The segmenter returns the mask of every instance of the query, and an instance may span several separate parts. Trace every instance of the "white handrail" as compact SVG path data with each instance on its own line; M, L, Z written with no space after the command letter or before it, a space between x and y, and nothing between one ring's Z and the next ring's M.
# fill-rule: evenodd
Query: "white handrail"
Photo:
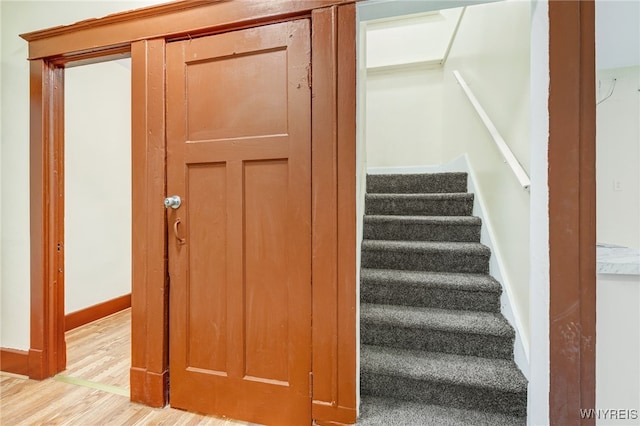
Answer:
M502 155L505 161L510 167L523 189L529 191L531 182L529 176L512 152L499 132L463 78L457 70L453 70L453 74L460 85L479 116L488 130Z

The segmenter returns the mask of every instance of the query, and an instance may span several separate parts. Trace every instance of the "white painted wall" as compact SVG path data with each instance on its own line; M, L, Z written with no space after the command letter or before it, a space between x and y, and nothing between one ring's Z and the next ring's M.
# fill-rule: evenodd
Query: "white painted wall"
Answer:
M595 4L596 20L596 69L602 69L621 68L640 65L640 2L632 0L596 0Z
M438 164L442 162L441 154L443 111L442 105L443 75L440 63L447 53L450 41L463 9L457 8L416 15L370 22L365 23L366 47L360 51L366 52L366 66L368 70L366 77L366 154L368 167L400 167L429 164Z
M599 242L614 244L640 249L640 66L601 70L597 71L597 99L602 101L597 107L597 237ZM614 84L612 95L605 100Z
M130 59L121 60L70 68L65 71L65 312L70 313L130 293L131 287L131 83Z
M466 153L472 170L476 178L476 192L486 208L487 219L484 224L493 235L495 247L493 254L501 266L503 285L510 300L518 329L526 349L529 345L529 224L530 194L522 189L468 100L452 75L453 70L459 71L525 170L530 170L530 116L530 64L530 3L518 1L508 1L468 7L463 17L459 30L444 68L444 88L443 99L444 111L442 156L444 162Z
M0 65L0 239L2 235L2 198L1 194L2 184L2 112L2 68ZM2 266L2 244L0 244L0 320L2 317L3 306L2 297L2 275L3 275L1 270ZM2 52L2 31L0 28L0 52ZM2 6L0 1L0 24L2 21ZM1 343L2 328L0 325L0 341Z
M528 425L545 425L549 423L549 373L549 288L550 284L549 271L548 158L549 115L548 110L549 78L549 25L547 0L533 0L531 4L530 84L530 120L532 124L530 128L530 175L532 183L530 197L530 286L529 290L530 322L530 375L528 391Z
M640 1L596 0L596 66L597 100L602 101L597 107L596 171L597 185L597 241L640 248L640 96ZM636 410L634 419L598 419L597 425L638 425L638 413L640 409L640 284L640 276L598 274L596 300L596 408L603 410L611 409ZM614 91L610 91L615 78Z
M357 32L356 47L357 65L356 88L357 97L356 103L356 219L356 300L360 300L361 244L363 237L363 219L365 208L366 179L367 171L366 134L366 99L367 95L366 86L366 47L367 43L366 30L366 23L360 22L360 8L356 7ZM356 383L360 383L360 304L356 303ZM360 416L360 387L356 386L356 415Z
M8 1L4 0L0 2L1 11L1 74L2 100L0 114L2 118L1 138L2 152L0 169L1 173L1 193L2 199L0 249L2 254L0 269L1 284L0 299L2 306L0 326L0 347L12 348L25 350L29 348L29 285L30 281L29 260L29 71L27 59L27 43L19 38L17 34L75 22L160 2L146 1Z
M367 47L366 64L369 68L419 62L439 61L445 56L450 39L458 21L462 8L455 8L404 17L372 22L367 24Z
M637 417L640 412L640 309L640 275L630 275L598 274L596 301L597 305L596 348L596 407L601 410L612 409L635 410L635 418L617 419L599 419L597 425L637 425L639 421Z
M366 108L367 114L366 127L367 167L378 167L403 166L431 164L441 163L442 119L442 109L440 101L442 97L442 69L429 69L422 67L410 67L392 72L368 73L366 84Z

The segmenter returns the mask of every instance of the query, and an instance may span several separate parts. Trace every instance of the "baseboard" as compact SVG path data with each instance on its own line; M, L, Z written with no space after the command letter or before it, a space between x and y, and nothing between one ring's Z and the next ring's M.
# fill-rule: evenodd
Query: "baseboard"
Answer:
M516 333L514 345L514 361L528 380L530 380L530 371L529 342L525 340L525 331L522 325L521 313L517 310L512 298L511 286L506 276L503 258L500 250L494 242L496 239L491 224L486 218L486 208L482 195L476 188L475 183L477 179L466 154L453 161L457 162L458 171L462 171L468 173L468 191L475 194L474 201L473 214L482 220L481 237L481 243L490 248L492 255L490 259L490 274L500 283L503 290L501 297L501 313L513 327Z
M435 173L441 171L441 166L437 165L423 165L419 166L398 166L376 167L371 167L367 168L367 174L375 175L380 174L408 174L431 173Z
M133 366L130 370L130 398L132 402L143 404L151 407L160 408L164 407L168 402L168 386L169 372L167 371L160 373L151 372L145 369Z
M465 155L461 155L447 163L442 164L430 165L397 166L377 167L371 167L367 168L367 174L408 174L431 173L458 172L467 169Z
M81 326L131 307L131 294L127 294L86 308L81 310L70 313L65 316L65 332Z
M19 350L4 348L0 348L0 371L27 376L29 375L29 362L28 351Z

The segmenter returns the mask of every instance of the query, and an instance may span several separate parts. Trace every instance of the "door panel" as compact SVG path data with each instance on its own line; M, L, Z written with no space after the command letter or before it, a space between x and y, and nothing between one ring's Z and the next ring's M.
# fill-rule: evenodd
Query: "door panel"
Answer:
M207 256L189 256L187 283L188 291L187 344L187 364L192 367L215 371L224 372L226 363L227 332L226 321L226 283L227 263L226 248L227 244L226 225L226 163L211 163L207 164L192 164L187 166L187 179L188 197L191 207L187 215L189 250L195 254L207 252ZM200 318L207 318L207 321L199 321Z
M271 253L284 253L287 248L288 199L287 195L288 169L286 160L246 161L244 170L245 188L245 213L244 234L251 237L250 243L245 245L245 303L246 319L245 374L252 377L276 380L283 384L289 381L287 357L289 344L288 303L282 303L289 300L288 281L288 259L284 256L272 256ZM277 311L273 306L282 306Z
M309 424L311 420L310 380L311 362L311 270L310 93L308 75L310 64L310 33L308 20L299 20L168 44L167 51L167 192L182 196L182 204L177 210L169 209L170 323L170 402L174 407L269 424Z

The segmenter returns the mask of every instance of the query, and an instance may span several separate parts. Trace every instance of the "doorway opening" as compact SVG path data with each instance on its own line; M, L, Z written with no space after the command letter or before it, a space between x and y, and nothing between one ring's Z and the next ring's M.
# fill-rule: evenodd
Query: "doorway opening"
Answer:
M64 153L62 178L64 182L64 298L65 334L67 346L67 368L57 378L88 386L103 385L113 387L112 391L129 395L129 370L131 363L131 324L132 226L131 96L131 58L115 60L66 68L64 80Z

